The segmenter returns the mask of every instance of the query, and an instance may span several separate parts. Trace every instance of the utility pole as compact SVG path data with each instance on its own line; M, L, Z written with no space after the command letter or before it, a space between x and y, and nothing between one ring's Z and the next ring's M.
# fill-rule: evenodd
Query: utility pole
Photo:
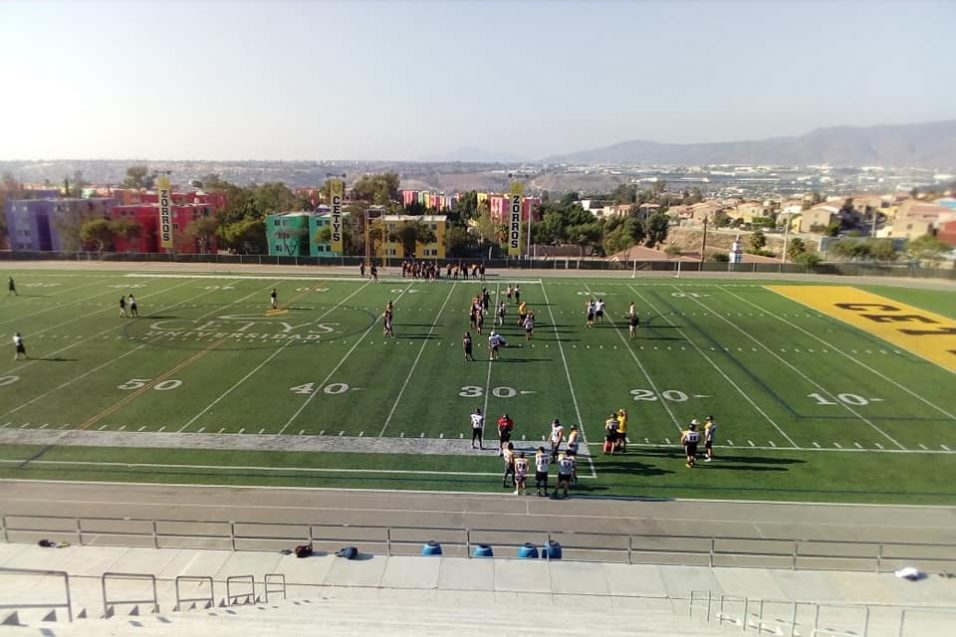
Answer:
M707 237L708 221L708 217L706 216L704 217L703 232L700 261L702 264L705 260L705 253Z

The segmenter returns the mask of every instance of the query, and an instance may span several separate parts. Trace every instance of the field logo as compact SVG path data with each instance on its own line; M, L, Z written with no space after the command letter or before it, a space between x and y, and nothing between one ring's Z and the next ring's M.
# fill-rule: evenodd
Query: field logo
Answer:
M160 247L170 249L174 247L172 222L171 215L172 217L171 185L168 176L161 176L158 180L159 226Z
M342 202L344 195L344 182L338 179L332 179L330 182L330 195L331 203L330 220L331 238L330 245L333 252L341 255L343 251Z
M949 371L956 372L956 320L952 319L848 286L809 286L766 286L770 290L879 337L943 367Z
M523 187L521 183L517 182L513 182L511 186L510 197L510 211L508 256L519 256L521 249L521 219L523 192Z

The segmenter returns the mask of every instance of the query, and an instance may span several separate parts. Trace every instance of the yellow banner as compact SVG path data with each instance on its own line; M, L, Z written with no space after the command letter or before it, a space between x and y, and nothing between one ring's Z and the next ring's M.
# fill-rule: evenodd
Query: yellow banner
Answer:
M770 290L868 332L924 358L952 372L956 372L956 320L952 319L848 286L783 286L765 286Z
M509 256L519 256L521 251L521 221L523 190L523 185L518 181L511 183L510 196L510 201L508 251Z
M160 247L170 249L174 248L172 216L171 184L168 176L160 176L157 181L159 210L159 233Z
M343 254L342 204L344 196L344 182L338 179L334 179L330 181L330 197L331 201L330 214L330 220L331 238L330 243L331 251L339 255Z

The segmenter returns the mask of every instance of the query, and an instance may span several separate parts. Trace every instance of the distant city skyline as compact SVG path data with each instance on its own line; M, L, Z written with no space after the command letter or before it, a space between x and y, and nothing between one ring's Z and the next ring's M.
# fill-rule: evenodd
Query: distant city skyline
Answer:
M738 2L399 2L33 2L0 0L0 59L4 59L4 95L0 100L0 159L83 158L322 160L538 159L638 139L676 143L750 140L799 135L826 126L899 124L956 119L956 86L949 80L956 47L951 31L956 4L948 1Z

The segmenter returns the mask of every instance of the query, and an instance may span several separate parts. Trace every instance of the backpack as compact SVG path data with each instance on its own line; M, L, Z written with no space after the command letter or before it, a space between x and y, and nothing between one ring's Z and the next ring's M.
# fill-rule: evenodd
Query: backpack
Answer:
M299 545L294 548L294 552L297 558L305 558L311 556L313 553L313 547L310 543L309 545Z
M339 557L351 560L356 558L358 554L358 549L353 546L345 546L335 553Z

